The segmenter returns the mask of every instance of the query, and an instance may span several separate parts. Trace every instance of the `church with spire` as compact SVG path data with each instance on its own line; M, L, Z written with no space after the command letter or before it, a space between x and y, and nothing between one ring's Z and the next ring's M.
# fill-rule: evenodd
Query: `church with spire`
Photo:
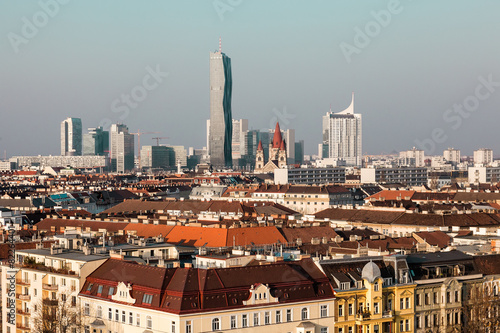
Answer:
M261 140L259 143L256 154L255 172L259 172L266 173L274 172L274 169L282 169L287 167L287 157L286 142L282 139L281 130L278 122L277 122L273 137L273 139L269 145L269 154L267 163L265 163L265 159L263 146Z

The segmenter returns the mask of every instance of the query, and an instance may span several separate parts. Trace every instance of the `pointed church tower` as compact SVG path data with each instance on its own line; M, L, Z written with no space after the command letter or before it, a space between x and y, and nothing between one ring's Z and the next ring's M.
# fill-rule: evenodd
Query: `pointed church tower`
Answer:
M287 164L287 158L286 145L285 140L282 140L279 150L278 155L278 166L280 169L285 168L286 168Z
M273 139L269 146L269 161L276 160L280 159L279 158L279 150L283 140L282 139L281 132L279 124L279 122L277 122L274 133Z
M264 166L264 152L263 148L262 143L260 140L259 142L256 153L255 170L256 171L262 171L262 170Z

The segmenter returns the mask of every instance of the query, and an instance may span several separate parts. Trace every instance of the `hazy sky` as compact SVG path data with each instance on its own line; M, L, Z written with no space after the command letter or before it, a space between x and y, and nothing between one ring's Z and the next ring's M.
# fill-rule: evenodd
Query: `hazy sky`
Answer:
M499 124L500 86L499 1L373 1L294 1L218 0L214 1L42 0L38 1L1 1L0 11L0 157L6 149L7 155L60 154L60 122L67 117L81 117L84 129L106 122L123 122L133 131L156 131L171 139L162 142L202 148L206 142L205 120L209 118L209 52L218 49L218 38L222 36L222 49L232 60L233 88L233 118L247 118L252 129L268 128L277 118L283 128L296 128L296 140L305 139L306 153L315 155L321 139L322 116L332 107L332 111L341 111L349 105L351 92L355 91L355 112L363 114L363 151L372 154L409 149L418 144L430 151L441 154L445 147L461 148L464 155L479 147L493 148L495 155L500 155ZM152 135L143 135L140 144L153 144ZM122 96L133 93L137 96L126 104ZM157 71L156 79L148 73Z

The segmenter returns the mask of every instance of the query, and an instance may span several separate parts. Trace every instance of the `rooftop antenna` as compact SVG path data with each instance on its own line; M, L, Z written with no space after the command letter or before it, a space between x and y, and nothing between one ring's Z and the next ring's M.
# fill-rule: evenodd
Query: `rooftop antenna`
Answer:
M219 37L219 51L220 53L222 49L221 42L221 37Z

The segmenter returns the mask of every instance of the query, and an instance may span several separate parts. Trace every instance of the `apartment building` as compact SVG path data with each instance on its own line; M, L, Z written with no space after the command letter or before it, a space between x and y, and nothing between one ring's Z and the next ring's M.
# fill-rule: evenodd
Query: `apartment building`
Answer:
M48 308L57 308L64 307L75 316L78 314L78 295L82 282L88 274L106 260L106 256L100 255L85 254L86 252L65 250L54 246L50 249L39 248L28 250L19 250L15 252L15 270L11 270L8 264L0 264L2 284L12 277L12 272L15 272L15 321L10 319L7 311L2 311L2 332L33 332L42 319ZM68 331L79 329L78 320L68 321ZM9 293L2 292L2 304L10 304ZM9 286L4 290L9 290Z
M80 294L82 310L85 319L87 331L106 332L187 332L219 332L233 330L240 332L293 332L301 333L314 332L333 332L333 308L334 294L327 278L309 258L287 264L283 262L256 266L206 269L184 268L168 269L141 265L121 260L109 259L87 277Z

